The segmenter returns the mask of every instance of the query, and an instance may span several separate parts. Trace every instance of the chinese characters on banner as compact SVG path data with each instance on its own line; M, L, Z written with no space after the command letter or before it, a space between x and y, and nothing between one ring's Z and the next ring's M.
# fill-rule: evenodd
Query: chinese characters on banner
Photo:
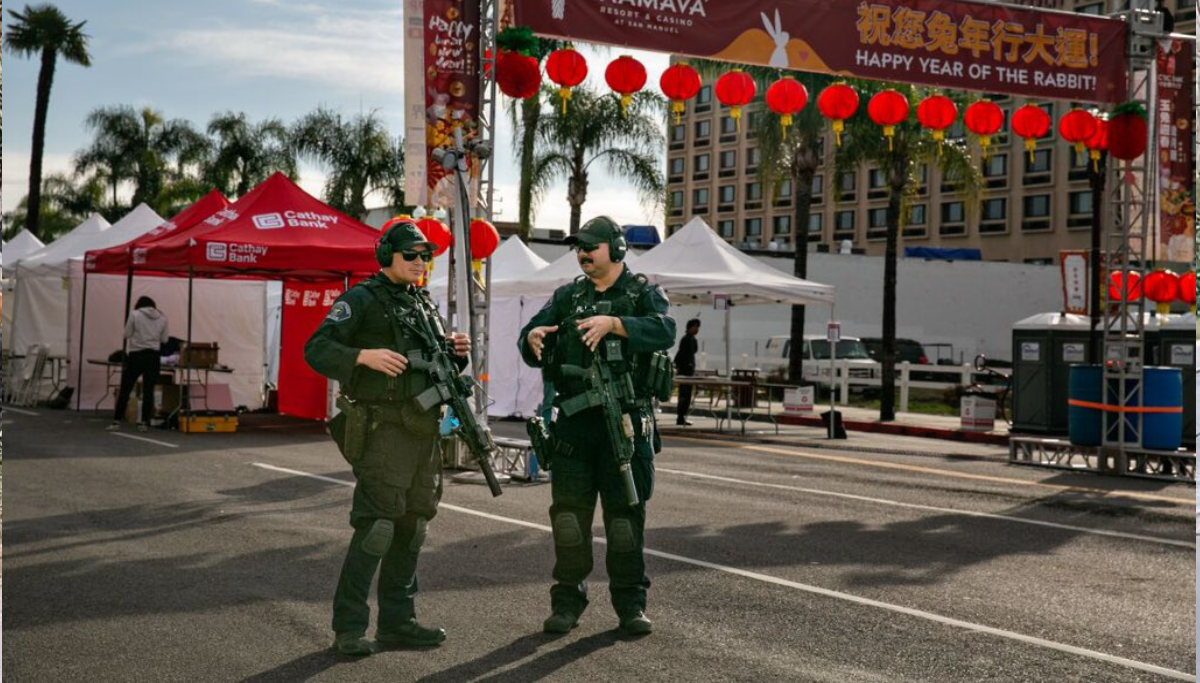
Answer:
M461 131L464 141L475 137L479 112L479 62L480 4L467 0L404 0L405 49L405 193L407 203L445 207L457 206L457 196L452 176L431 157L434 149L454 146L456 131Z
M1064 303L1063 311L1072 314L1088 314L1090 298L1089 285L1089 255L1087 251L1077 250L1065 250L1060 252L1060 266L1063 283Z
M1159 190L1157 259L1191 264L1195 255L1195 161L1194 154L1195 134L1194 127L1195 101L1195 45L1192 41L1167 40L1159 42L1157 69L1157 115Z
M304 358L304 343L320 325L343 290L343 282L307 282L284 280L278 393L278 409L281 414L321 421L327 417L328 380L310 367Z
M514 22L542 35L632 47L726 61L942 87L1085 102L1118 103L1126 98L1126 34L1125 23L1114 19L986 4L935 0L875 0L871 2L796 0L787 3L765 0L503 0L514 9Z

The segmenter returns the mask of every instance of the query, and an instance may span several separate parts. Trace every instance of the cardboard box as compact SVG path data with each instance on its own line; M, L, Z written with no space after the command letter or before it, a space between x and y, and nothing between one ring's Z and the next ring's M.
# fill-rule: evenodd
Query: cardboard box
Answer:
M235 415L210 415L184 414L179 417L179 431L187 433L229 433L236 432L239 418Z
M191 344L183 343L181 347L179 367L210 368L218 364L219 345L215 342L192 342Z

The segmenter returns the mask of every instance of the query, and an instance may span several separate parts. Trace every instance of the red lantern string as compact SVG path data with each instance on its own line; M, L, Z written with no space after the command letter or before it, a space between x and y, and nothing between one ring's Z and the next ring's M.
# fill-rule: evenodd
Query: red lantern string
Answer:
M932 136L938 144L938 150L939 156L945 135L945 129L951 126L957 120L958 112L957 107L951 99L943 95L933 95L926 98L919 103L917 110L917 118L923 127L932 131Z
M738 131L740 131L741 108L752 101L756 93L756 85L753 78L740 69L734 69L719 78L715 85L715 93L719 101L723 104L731 107L731 116L735 121Z
M765 97L766 103L771 110L781 116L781 124L784 138L786 140L788 129L793 124L793 116L799 112L807 105L808 93L804 85L789 76L785 76L768 87Z
M1178 295L1180 300L1189 306L1192 314L1196 313L1196 298L1197 290L1196 275L1195 271L1190 271L1180 276L1178 282Z
M701 79L695 69L682 61L667 68L660 78L660 87L665 96L672 101L672 110L675 115L676 126L681 122L681 117L686 108L686 101L694 97L698 92L701 86Z
M1001 129L1004 123L1004 114L1002 110L995 102L988 100L980 100L969 105L964 113L964 123L968 129L979 137L982 157L987 159L991 137Z
M536 94L541 84L541 78L539 64L536 58L511 51L501 51L496 62L496 81L499 88L505 95L517 99L528 99Z
M1142 297L1142 279L1139 273L1132 271L1117 271L1110 273L1108 279L1108 301L1136 301Z
M566 47L554 51L547 57L546 70L548 77L559 86L559 95L562 102L562 110L565 115L568 102L571 98L571 88L577 86L586 78L588 70L585 58L571 47Z
M1179 292L1179 278L1173 271L1161 269L1152 272L1143 279L1143 289L1147 298L1157 303L1157 313L1164 316L1169 313L1170 304L1178 298Z
M1024 145L1029 154L1030 162L1033 161L1037 138L1044 136L1049 130L1051 123L1050 116L1040 107L1031 104L1027 104L1017 109L1012 116L1012 127L1014 132L1025 139Z
M489 257L494 253L500 242L500 236L493 224L483 219L476 218L471 221L469 227L469 245L471 254L473 271L482 285L482 260Z
M893 140L896 126L906 120L910 110L909 103L906 97L897 91L889 89L880 92L871 98L868 104L868 114L875 123L883 127L883 132L888 141L889 151L893 151Z
M859 96L848 84L838 83L826 87L818 96L817 105L822 114L832 121L832 129L835 134L836 145L840 147L841 135L844 129L844 120L853 115L859 106Z
M1087 142L1096 132L1098 127L1096 116L1080 108L1073 108L1061 117L1058 126L1059 133L1063 139L1074 145L1077 154L1082 155Z
M1108 133L1109 125L1107 120L1101 118L1097 118L1096 132L1086 140L1085 144L1089 151L1089 156L1093 163L1093 168L1097 173L1099 170L1098 163L1101 157L1102 152L1108 149Z
M619 94L622 114L626 115L627 109L632 100L632 94L644 89L647 79L647 73L645 67L636 59L627 55L623 55L609 64L605 73L606 81L610 88Z

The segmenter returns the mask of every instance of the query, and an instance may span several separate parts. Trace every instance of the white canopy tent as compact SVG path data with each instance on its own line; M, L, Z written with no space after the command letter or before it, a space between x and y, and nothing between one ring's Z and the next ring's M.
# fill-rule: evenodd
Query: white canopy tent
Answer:
M20 260L41 249L45 246L43 242L26 229L17 234L12 240L3 243L2 252L2 259L8 263L10 267Z

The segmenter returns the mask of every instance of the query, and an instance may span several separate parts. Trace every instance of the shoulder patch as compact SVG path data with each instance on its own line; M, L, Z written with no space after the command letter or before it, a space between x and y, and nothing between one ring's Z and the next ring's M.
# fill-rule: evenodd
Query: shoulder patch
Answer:
M350 305L347 301L343 300L335 302L327 316L326 319L337 323L343 322L351 318L352 312Z

